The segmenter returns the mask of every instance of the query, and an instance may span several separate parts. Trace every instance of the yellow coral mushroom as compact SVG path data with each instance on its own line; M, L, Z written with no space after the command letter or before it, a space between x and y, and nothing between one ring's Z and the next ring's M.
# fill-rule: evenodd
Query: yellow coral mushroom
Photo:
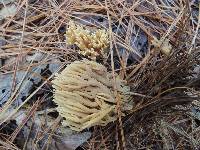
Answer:
M113 121L117 120L116 105L116 101L113 92L113 82L111 74L107 72L106 68L104 66L93 61L85 60L81 61L76 61L66 67L61 73L56 75L55 79L53 80L54 94L54 102L58 105L57 110L61 116L65 118L62 122L64 126L68 126L72 129L76 131L81 131L86 128L96 125L100 125L104 126ZM120 96L122 102L122 106L126 109L125 104L130 96L123 94L129 92L129 88L124 85L123 81L117 78L117 90Z
M72 45L74 44L78 46L80 49L79 53L92 59L95 60L97 56L102 56L105 54L105 50L108 46L109 43L108 36L107 32L104 30L98 30L95 32L93 32L93 33L88 30L83 28L83 26L77 25L75 25L75 23L71 21L69 22L69 26L66 32L67 40L67 44Z

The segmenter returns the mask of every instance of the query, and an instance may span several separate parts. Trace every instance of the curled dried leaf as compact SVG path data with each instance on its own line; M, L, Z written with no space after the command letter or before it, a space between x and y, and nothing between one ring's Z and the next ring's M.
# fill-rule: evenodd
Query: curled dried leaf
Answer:
M162 40L158 40L155 36L153 40L152 39L152 44L156 47L160 49L162 53L168 56L169 56L172 50L172 46L169 42L169 39Z

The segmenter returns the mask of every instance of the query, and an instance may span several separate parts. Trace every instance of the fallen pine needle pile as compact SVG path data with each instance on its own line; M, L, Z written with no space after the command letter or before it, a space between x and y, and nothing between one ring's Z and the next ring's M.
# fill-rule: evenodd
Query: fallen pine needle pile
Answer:
M200 37L199 33L200 21L199 1L178 0L180 1L164 0L83 0L0 0L0 149L35 149L40 150L45 149L56 150L81 148L94 150L101 149L153 149L157 150L164 149L200 149L200 143L200 97Z

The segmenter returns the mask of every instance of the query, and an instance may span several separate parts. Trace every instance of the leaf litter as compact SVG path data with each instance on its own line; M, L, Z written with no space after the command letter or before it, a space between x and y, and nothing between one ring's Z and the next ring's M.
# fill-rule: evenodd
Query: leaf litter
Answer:
M122 1L106 0L67 1L61 0L40 1L34 0L17 0L7 1L1 0L0 5L0 78L0 138L0 145L2 149L74 149L78 148L89 149L198 149L200 145L198 140L200 123L199 116L199 87L200 79L198 67L200 63L199 40L199 1L180 0L182 1L162 0L155 1L145 0L141 1L135 0L131 1L127 0ZM62 126L62 118L56 110L57 105L53 101L53 94L52 81L56 73L61 71L68 65L76 61L89 58L79 53L79 46L66 44L66 31L71 19L91 31L102 29L107 31L110 41L108 51L105 56L96 59L97 62L105 66L114 79L116 74L126 81L130 88L134 107L128 115L122 116L120 101L117 101L117 111L118 119L103 127L97 126L86 129L79 133ZM155 43L154 38L161 40Z

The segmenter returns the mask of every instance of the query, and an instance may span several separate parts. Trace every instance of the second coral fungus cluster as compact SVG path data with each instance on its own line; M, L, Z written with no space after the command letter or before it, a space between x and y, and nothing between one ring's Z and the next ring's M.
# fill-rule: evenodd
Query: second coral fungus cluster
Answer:
M116 99L114 95L112 74L110 74L104 66L93 61L84 60L82 61L76 61L66 67L61 73L56 75L56 77L53 82L54 92L54 102L58 105L57 110L61 116L65 118L62 125L69 126L72 130L80 131L86 128L96 125L106 125L110 122L117 120L116 105ZM123 109L126 109L126 105L129 97L125 93L129 92L129 88L124 85L123 81L117 78L116 83L117 89L116 89L119 94L119 97L122 104Z
M100 30L100 29L95 32L92 32L87 29L84 29L83 26L79 25L76 25L74 22L70 21L69 24L69 26L66 32L67 40L67 44L72 45L74 44L78 46L80 50L79 53L92 59L95 60L97 56L103 56L105 53L106 48L107 48L109 43L108 36L107 32L104 30Z

